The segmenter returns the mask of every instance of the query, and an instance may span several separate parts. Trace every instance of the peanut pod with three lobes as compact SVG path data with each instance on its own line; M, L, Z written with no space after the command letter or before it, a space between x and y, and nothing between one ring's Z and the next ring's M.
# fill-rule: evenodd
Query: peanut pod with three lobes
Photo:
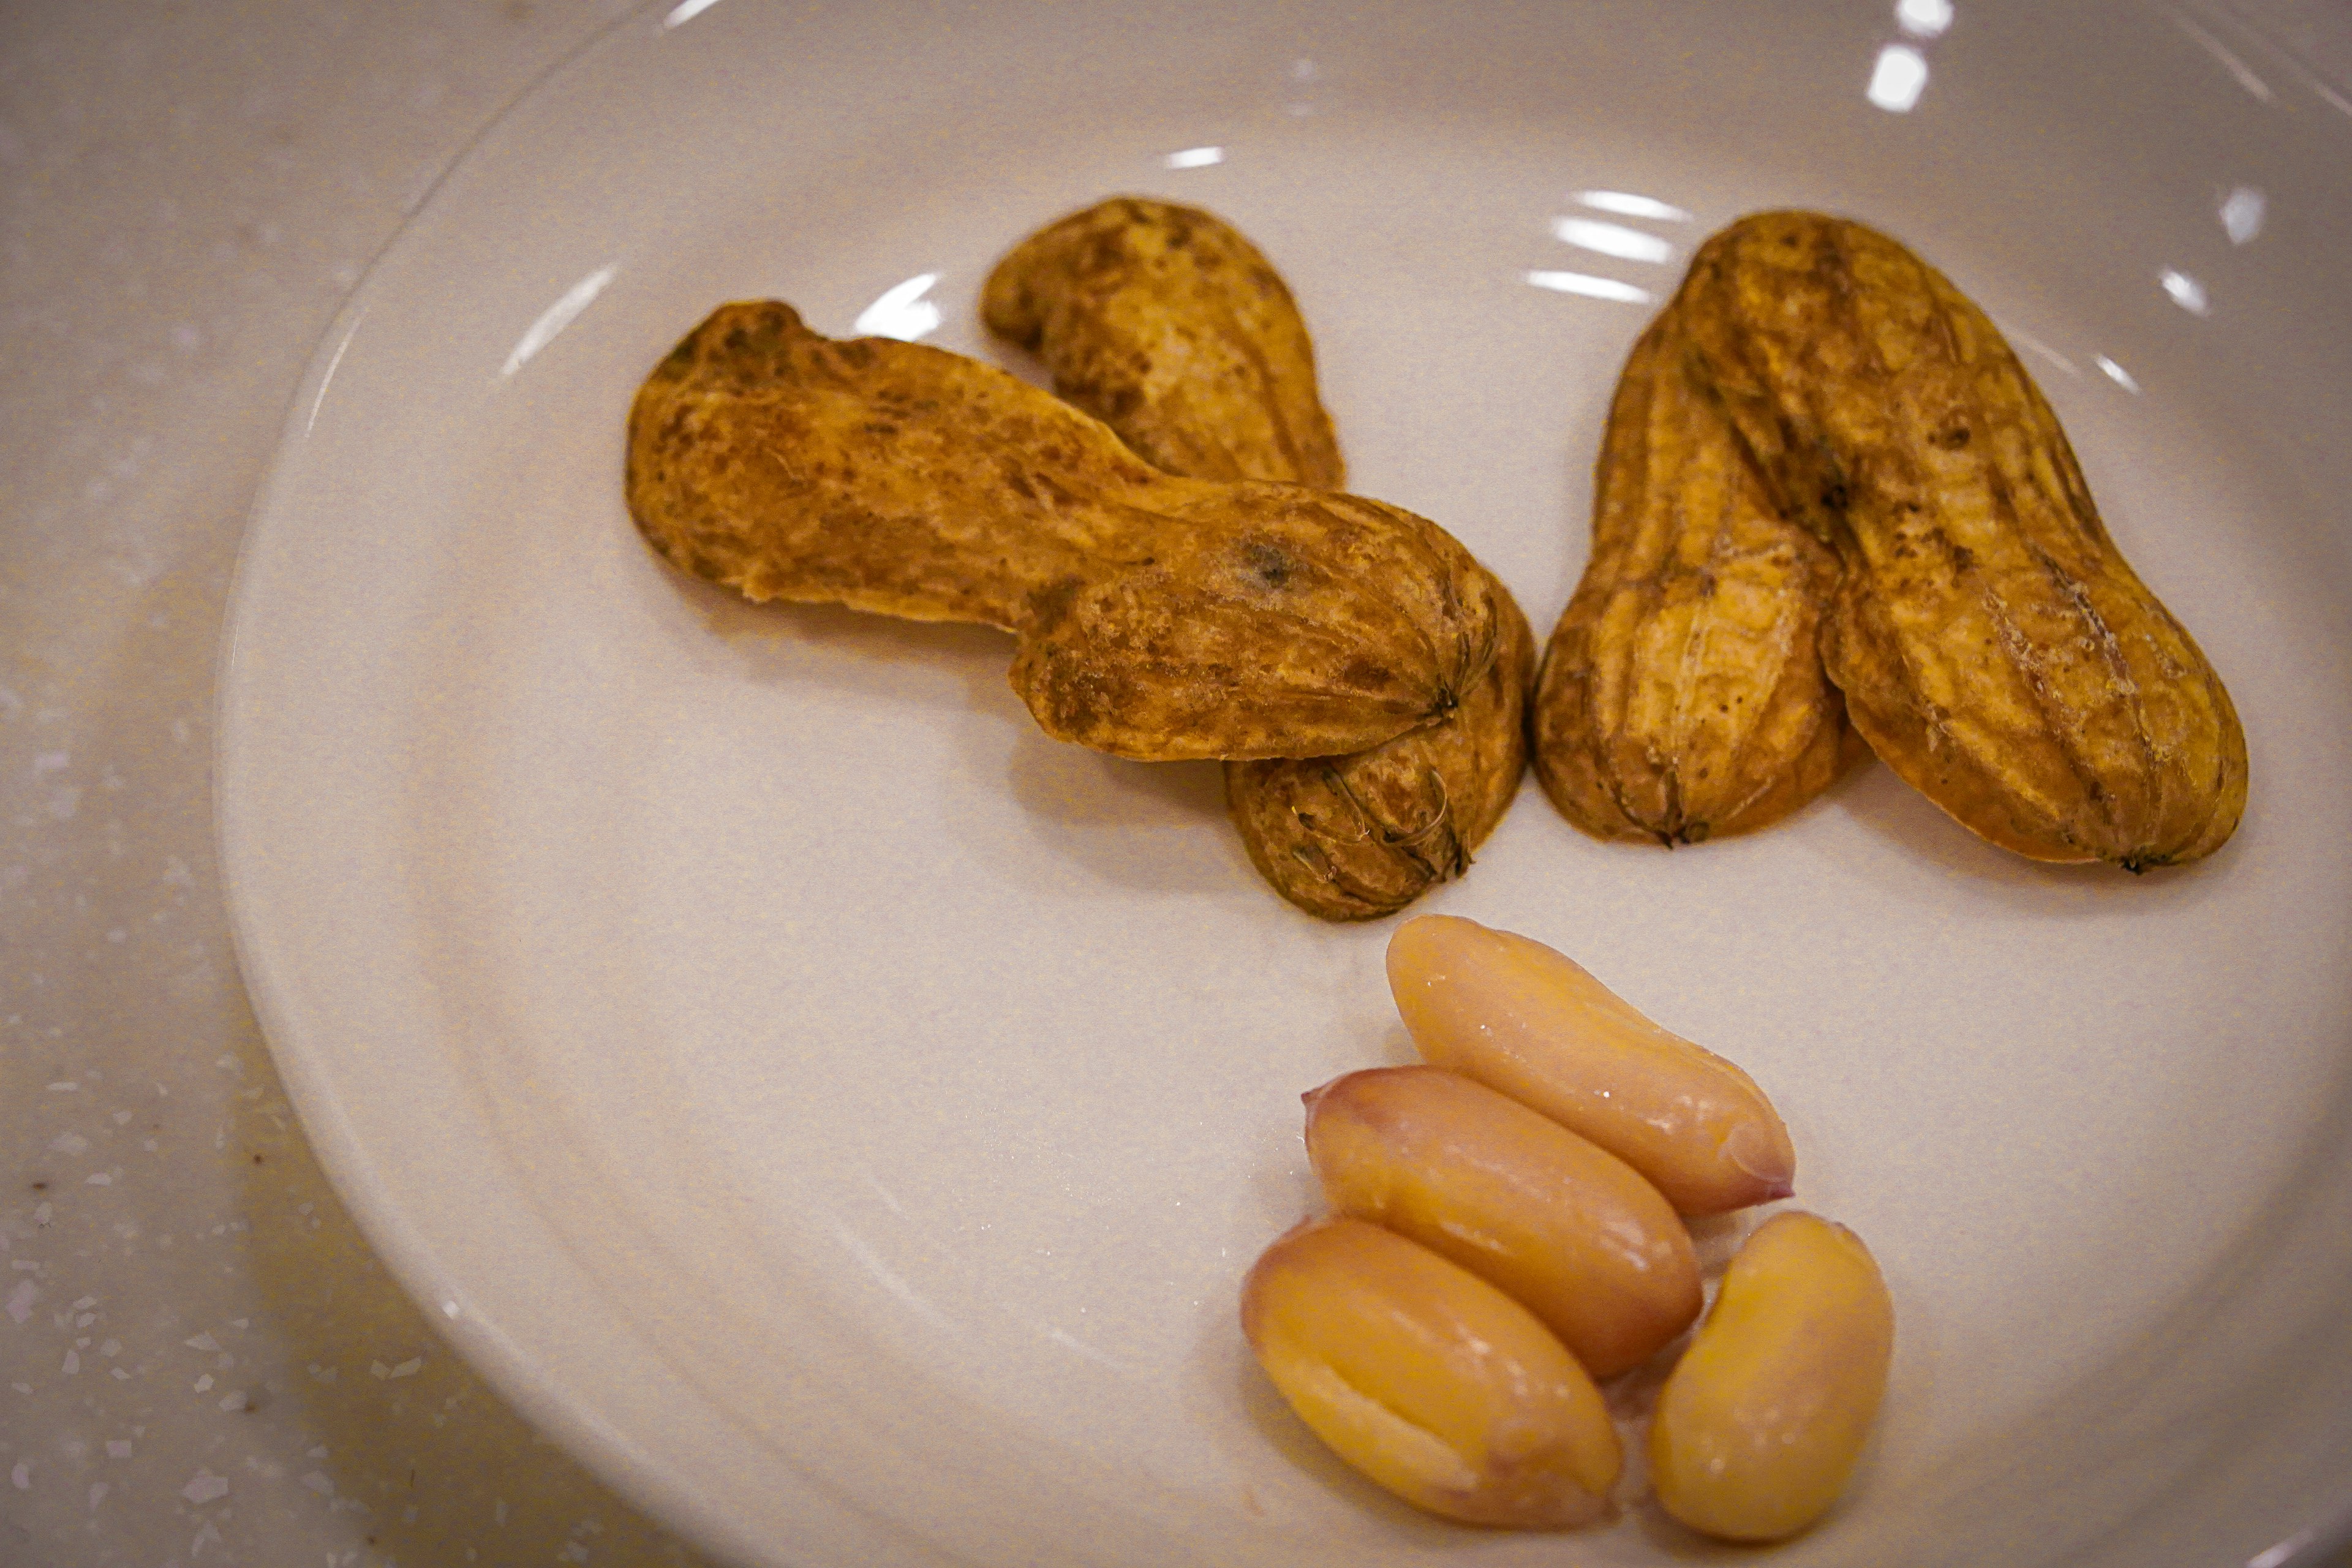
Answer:
M883 339L833 341L809 331L787 304L722 305L673 350L640 389L631 412L625 495L649 543L676 566L758 599L829 602L912 619L980 621L1017 635L1013 686L1047 734L1138 761L1318 755L1372 747L1453 714L1485 679L1506 636L1501 597L1469 552L1433 523L1383 503L1286 485L1182 479L1149 467L1098 422L1006 373L945 352Z
M1125 196L1106 201L1055 222L1021 243L992 271L982 296L982 315L992 331L1040 354L1059 394L1108 423L1135 452L1169 472L1203 478L1279 480L1333 489L1344 483L1344 463L1318 395L1311 341L1287 287L1261 253L1233 227L1201 209ZM1284 898L1328 920L1374 919L1405 906L1434 882L1460 875L1509 806L1526 763L1522 708L1533 662L1533 637L1508 591L1481 571L1502 623L1497 657L1452 717L1370 749L1342 754L1227 763L1228 807L1255 866Z
M2126 563L2102 521L2063 429L1993 323L1944 277L1896 242L1855 223L1796 211L1742 218L1701 247L1674 307L1687 336L1689 369L1720 405L1779 508L1835 550L1843 571L1823 613L1821 652L1854 725L1881 759L1958 820L1989 840L2042 861L2106 860L2134 870L2201 858L2228 839L2245 806L2248 752L2231 699L2196 643Z

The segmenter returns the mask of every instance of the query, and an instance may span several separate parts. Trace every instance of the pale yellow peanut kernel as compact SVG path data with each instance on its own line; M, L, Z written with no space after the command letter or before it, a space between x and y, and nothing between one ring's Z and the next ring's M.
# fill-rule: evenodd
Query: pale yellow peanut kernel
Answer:
M1362 1220L1339 1217L1303 1224L1272 1244L1243 1283L1242 1327L1261 1365L1300 1418L1347 1463L1403 1500L1442 1516L1476 1524L1540 1529L1574 1527L1601 1517L1622 1460L1615 1431L1593 1381L1546 1327L1501 1291L1435 1253Z
M1648 1441L1655 1494L1667 1513L1696 1531L1738 1541L1778 1541L1807 1528L1832 1505L1847 1483L1885 1392L1894 1334L1892 1303L1874 1258L1853 1232L1811 1215L1792 1212L1775 1216L1748 1239L1731 1264L1709 1314L1662 1390Z
M1653 1024L1568 957L1530 939L1456 917L1430 915L1406 921L1387 949L1387 973L1402 1016L1425 1060L1478 1080L1554 1120L1622 1159L1650 1180L1683 1215L1716 1214L1786 1196L1792 1193L1796 1156L1784 1124L1754 1080L1732 1063Z
M1607 1378L1640 1363L1689 1325L1702 1305L1699 1272L1688 1233L1664 1197L1624 1162L1499 1092L1454 1072L1427 1066L1352 1072L1307 1095L1307 1147L1328 1199L1340 1212L1374 1222L1443 1254L1505 1291L1547 1324L1593 1376Z

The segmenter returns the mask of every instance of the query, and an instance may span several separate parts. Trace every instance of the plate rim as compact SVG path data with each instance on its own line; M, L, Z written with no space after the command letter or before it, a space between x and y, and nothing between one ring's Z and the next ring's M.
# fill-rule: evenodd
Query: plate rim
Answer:
M257 560L299 480L306 436L331 394L337 369L383 288L386 264L435 213L451 183L493 153L524 110L593 56L677 4L677 0L634 0L562 50L503 100L449 156L368 260L350 292L309 353L244 518L213 661L212 837L235 963L268 1049L330 1184L380 1261L438 1336L536 1427L548 1431L596 1478L703 1551L749 1563L761 1560L761 1537L708 1503L691 1484L557 1390L541 1363L497 1328L472 1318L435 1310L436 1274L431 1246L383 1194L380 1172L310 1053L297 1047L290 985L275 961L243 847L255 831L240 814L250 807L229 784L254 765L238 696L238 662L258 593ZM2352 1493L2333 1517L2305 1525L2250 1562L2247 1568L2335 1568L2336 1554L2352 1546ZM2326 76L2246 18L2209 0L2189 0L2189 9L2243 26L2316 79ZM856 1525L854 1511L835 1509L840 1522ZM2168 9L2142 0L2144 12ZM811 1503L835 1508L812 1492Z

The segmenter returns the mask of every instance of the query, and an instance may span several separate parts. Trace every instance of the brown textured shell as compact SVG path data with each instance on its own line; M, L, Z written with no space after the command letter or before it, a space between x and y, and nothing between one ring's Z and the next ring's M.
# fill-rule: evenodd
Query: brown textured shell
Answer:
M1284 897L1311 913L1334 921L1370 920L1400 910L1435 883L1460 876L1513 803L1527 763L1523 702L1535 663L1534 638L1524 616L1496 584L1505 633L1495 664L1452 719L1364 752L1336 757L1227 763L1228 807L1256 868Z
M1958 819L1990 840L2041 860L2107 860L2132 869L2195 859L2228 839L2245 805L2248 754L2231 700L2196 643L2125 563L2102 523L2068 441L2037 387L1990 321L1941 275L1892 239L1856 224L1807 212L1751 216L1708 240L1695 258L1681 300L1697 372L1710 384L1780 502L1836 548L1843 572L1823 627L1822 656L1856 725L1881 758Z
M1139 761L1308 755L1368 748L1451 714L1488 671L1503 632L1496 595L1475 560L1435 524L1381 503L1277 485L1175 479L1141 462L1099 423L1002 371L938 350L885 340L832 341L809 331L787 304L724 305L686 337L643 384L631 412L625 487L630 511L651 545L677 566L761 599L821 600L909 618L983 621L1017 634L1012 684L1048 734Z
M1687 378L1677 312L1671 307L1638 339L1618 384L1596 470L1592 546L1586 571L1549 643L1531 710L1534 767L1550 799L1575 826L1599 837L1688 844L1754 829L1780 819L1819 794L1866 752L1846 722L1843 700L1824 674L1817 643L1818 624L1839 572L1832 552L1775 509L1719 410Z
M1055 392L1113 426L1131 449L1167 472L1205 479L1286 480L1335 489L1345 487L1344 467L1330 421L1319 400L1311 340L1286 283L1251 243L1223 221L1196 207L1118 196L1062 218L1023 241L993 268L982 292L982 313L989 329L1038 353L1053 374Z
M1229 224L1202 210L1121 196L1069 216L1020 243L993 270L983 291L982 314L992 329L1041 353L1062 395L1103 419L1135 450L1171 473L1340 485L1345 473L1330 423L1318 399L1310 337L1286 287L1264 257ZM1227 763L1228 808L1255 867L1287 900L1326 920L1371 920L1403 908L1435 882L1459 876L1509 806L1525 769L1524 697L1533 668L1533 636L1506 589L1488 579L1504 626L1498 657L1452 719L1352 754Z

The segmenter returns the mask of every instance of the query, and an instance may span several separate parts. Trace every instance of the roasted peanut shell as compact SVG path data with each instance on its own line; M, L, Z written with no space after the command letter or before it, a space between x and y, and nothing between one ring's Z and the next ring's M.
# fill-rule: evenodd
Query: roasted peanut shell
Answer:
M1839 572L1831 550L1777 510L1717 407L1688 378L1676 312L1670 307L1638 340L1617 386L1596 471L1592 550L1583 576L1550 639L1531 708L1532 760L1548 795L1573 824L1597 837L1683 844L1748 831L1779 820L1824 790L1865 752L1845 721L1843 700L1824 674L1816 639L1822 613Z
M1121 196L1071 215L1023 241L994 268L983 291L982 314L992 329L1038 353L1054 374L1056 392L1108 423L1135 451L1167 471L1197 477L1279 479L1331 488L1343 482L1344 466L1317 389L1311 339L1285 283L1257 249L1223 220L1195 208ZM1354 754L1228 763L1228 808L1255 867L1287 900L1326 920L1367 920L1395 912L1436 882L1460 875L1514 798L1525 765L1524 699L1533 668L1533 640L1523 616L1498 581L1487 580L1503 625L1496 659L1453 718Z
M983 289L982 313L989 329L1038 353L1053 374L1055 392L1111 425L1134 452L1168 472L1206 479L1284 480L1335 489L1345 486L1344 468L1332 426L1319 401L1311 340L1286 283L1253 245L1228 224L1197 207L1119 196L1070 215L1030 237L996 265Z
M2106 532L2064 433L2031 378L1987 317L1940 274L1895 241L1857 224L1809 213L1777 212L1743 218L1701 247L1678 300L1696 372L1718 399L1781 508L1835 548L1843 572L1824 621L1822 653L1855 725L1882 760L1959 821L1991 841L2043 861L2106 860L2135 870L2199 858L2227 840L2243 810L2248 778L2245 742L2227 690L2194 641L2131 570Z
M1229 763L1225 768L1229 811L1258 870L1286 899L1312 913L1335 921L1375 919L1402 909L1435 883L1460 876L1507 810L1518 789L1528 756L1522 709L1534 662L1533 635L1516 603L1498 582L1493 584L1503 633L1492 668L1451 718L1372 749L1341 756Z
M809 331L787 304L724 305L681 342L640 388L630 418L626 493L632 515L653 547L676 565L754 598L827 602L911 618L980 621L1017 634L1013 686L1049 735L1137 760L1316 755L1369 748L1450 715L1486 676L1503 637L1502 612L1484 571L1444 530L1399 508L1287 485L1206 481L1168 476L1136 458L1107 426L1002 371L925 346L873 339L835 342Z

